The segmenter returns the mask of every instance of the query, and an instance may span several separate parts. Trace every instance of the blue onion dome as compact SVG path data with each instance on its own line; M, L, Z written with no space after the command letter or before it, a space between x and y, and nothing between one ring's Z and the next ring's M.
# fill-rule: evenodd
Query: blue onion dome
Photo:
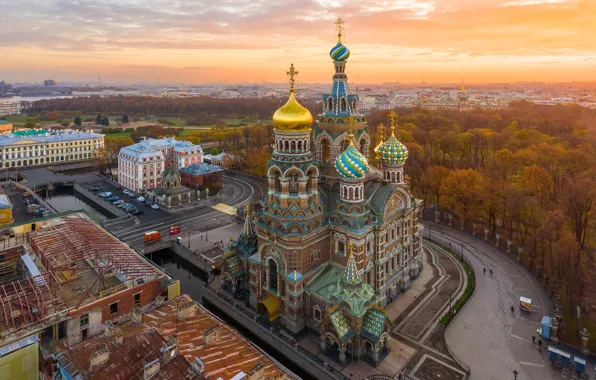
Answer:
M340 42L339 42L331 49L330 53L330 57L335 61L346 61L349 57L350 56L350 52L348 48Z
M393 125L391 129L392 133L391 136L385 143L381 145L378 151L379 156L382 161L388 164L397 164L401 165L404 164L408 157L408 150L395 136L394 129Z
M350 144L346 150L336 159L335 164L336 169L343 178L360 178L364 177L368 170L368 162L365 156L360 153L353 145L352 134L350 136Z

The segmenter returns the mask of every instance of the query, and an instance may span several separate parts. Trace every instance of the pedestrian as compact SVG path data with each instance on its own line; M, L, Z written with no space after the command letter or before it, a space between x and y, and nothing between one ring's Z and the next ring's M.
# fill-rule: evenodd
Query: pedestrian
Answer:
M453 248L452 247L451 242L449 242L449 249Z
M488 270L490 271L490 275L494 274L493 273L492 269Z
M532 343L535 344L535 337L536 339L535 335L532 335Z
M539 339L538 341L539 349L541 352L542 341Z
M483 271L485 275L486 273L486 268L483 268Z

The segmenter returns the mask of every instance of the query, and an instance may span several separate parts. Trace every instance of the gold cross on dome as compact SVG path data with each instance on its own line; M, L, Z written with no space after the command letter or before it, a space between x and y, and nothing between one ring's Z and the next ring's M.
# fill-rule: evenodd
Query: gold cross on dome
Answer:
M296 83L295 76L299 74L299 72L295 70L293 63L292 63L290 67L290 70L286 73L290 78L289 82L290 84L290 91L293 92L295 83Z
M339 17L335 24L338 34L338 42L341 42L342 33L343 29L343 24L345 23L341 17Z

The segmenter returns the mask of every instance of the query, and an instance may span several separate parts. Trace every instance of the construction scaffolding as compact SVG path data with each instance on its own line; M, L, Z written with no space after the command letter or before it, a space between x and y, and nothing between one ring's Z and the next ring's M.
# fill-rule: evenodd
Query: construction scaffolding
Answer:
M15 331L69 311L118 291L139 285L155 278L164 277L163 272L145 260L129 247L102 229L82 214L71 214L27 234L26 241L16 249L6 250L6 259L10 258L3 267L8 270L5 275L5 281L0 281L0 336L4 338ZM15 252L19 252L23 269L16 281L7 267L14 258Z

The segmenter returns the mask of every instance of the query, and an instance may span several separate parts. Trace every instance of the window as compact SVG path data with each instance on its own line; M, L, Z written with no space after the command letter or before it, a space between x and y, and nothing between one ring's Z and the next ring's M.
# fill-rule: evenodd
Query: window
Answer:
M313 310L313 318L316 322L320 322L321 320L321 311L319 307L317 306L315 306Z
M141 294L139 293L135 294L134 295L134 305L137 306L141 306Z
M116 302L109 305L110 310L110 314L114 314L118 312L118 302Z
M89 325L89 314L85 314L81 316L80 321L80 325L81 327L85 327L85 326Z

